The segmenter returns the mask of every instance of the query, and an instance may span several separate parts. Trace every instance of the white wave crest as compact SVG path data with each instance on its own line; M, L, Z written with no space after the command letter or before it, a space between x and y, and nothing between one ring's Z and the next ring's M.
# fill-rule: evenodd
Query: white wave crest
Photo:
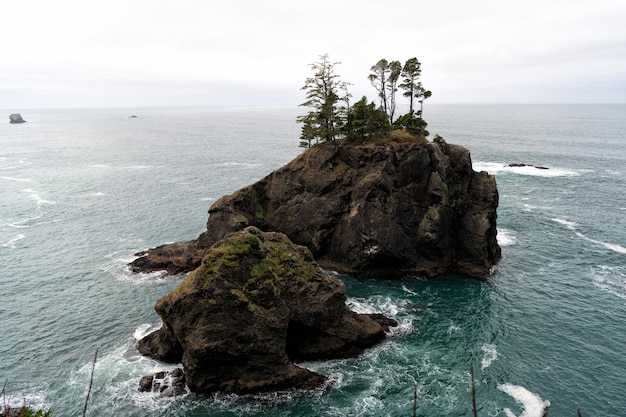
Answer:
M358 313L365 314L369 314L380 313L388 317L398 320L398 326L390 328L388 336L392 337L396 337L408 334L413 331L413 324L411 318L405 317L399 317L399 313L405 310L408 304L408 300L403 300L393 299L387 296L376 296L367 299L359 298L348 298L346 305L352 310Z
M26 179L16 178L12 177L0 176L0 180L1 179L9 181L24 182L31 182L31 179Z
M517 242L517 239L514 232L510 230L506 229L497 229L497 240L498 244L502 247L505 247L513 245Z
M543 177L553 177L576 176L580 175L579 173L571 170L560 168L552 168L544 169L531 166L512 167L507 164L492 162L476 162L472 164L475 171L486 171L491 174L495 175L505 173L510 173L519 175Z
M409 294L412 295L416 295L418 294L414 291L410 290L407 286L403 284L402 287L403 291L404 291Z
M224 166L240 166L249 167L251 168L260 166L263 164L257 163L249 163L231 162L222 162L224 163L220 163L213 165L217 167Z
M17 242L25 238L26 236L22 234L19 234L0 245L0 247L8 248L11 249L15 249L16 245Z
M14 409L26 406L33 410L49 410L51 407L46 401L44 393L19 393L5 396L0 403L0 415L4 417L4 406L6 405L8 409Z
M162 321L159 325L155 326L146 323L142 324L136 328L133 334L133 338L137 341L141 340L142 339L149 334L154 332L162 327Z
M107 401L100 401L95 398L90 407L90 414L97 415L108 415L109 409L108 401L129 401L134 405L149 411L162 411L172 406L185 396L174 397L169 399L159 398L158 393L144 393L137 390L140 378L161 371L170 371L181 365L175 364L166 364L141 355L133 348L134 340L129 340L114 350L98 356L93 374L94 380L94 386L106 387ZM85 364L71 374L67 381L69 388L75 391L77 396L84 392L85 382L89 380L93 364L91 360L85 358Z
M552 218L553 221L563 225L567 227L568 229L573 230L578 226L578 223L573 222L558 218Z
M595 244L600 245L614 252L622 254L626 254L626 248L618 244L607 242L602 241L595 239L590 238L575 229L579 226L577 223L557 218L552 218L552 220L556 222L564 225L570 230L574 231L574 234L582 239Z
M531 392L523 387L510 384L503 384L498 386L499 389L514 398L517 402L523 406L523 412L518 417L542 417L544 413L545 408L550 406L550 402L542 400L539 396ZM516 417L516 415L508 408L503 409L508 417Z
M484 353L484 356L481 362L481 369L485 369L491 365L499 356L496 346L492 344L486 344L480 347Z
M22 192L30 194L31 198L32 198L36 201L37 205L53 205L57 202L44 199L40 196L38 192L32 189L28 188L29 189L25 189L21 190Z
M448 335L449 334L455 333L461 330L461 327L452 322L451 322L449 327L447 331Z

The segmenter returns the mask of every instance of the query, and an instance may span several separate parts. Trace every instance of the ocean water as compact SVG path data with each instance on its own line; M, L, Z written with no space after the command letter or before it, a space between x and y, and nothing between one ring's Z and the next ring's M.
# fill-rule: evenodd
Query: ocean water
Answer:
M313 392L286 392L253 396L217 395L203 397L192 394L165 401L137 391L140 376L172 367L138 355L133 346L137 340L160 325L153 303L176 286L182 277L131 273L126 266L135 252L167 242L194 238L204 229L208 207L218 198L259 179L298 155L298 108L229 108L21 110L27 124L0 123L0 385L6 383L7 403L51 408L55 416L81 416L94 356L98 352L87 416L411 416L414 390L416 386L418 416L471 416L470 362L474 368L479 416L540 416L545 402L551 402L550 417L577 415L626 416L626 105L428 105L425 114L431 134L470 148L475 169L495 174L500 194L498 237L504 257L486 282L456 275L436 279L360 280L344 276L351 308L361 312L382 312L400 321L388 340L358 358L300 364L330 377L329 385ZM549 168L509 167L514 162Z

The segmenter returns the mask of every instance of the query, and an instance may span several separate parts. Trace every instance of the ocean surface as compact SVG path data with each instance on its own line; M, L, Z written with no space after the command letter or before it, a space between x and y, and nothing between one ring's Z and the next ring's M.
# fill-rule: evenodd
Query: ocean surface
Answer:
M585 416L626 416L626 105L431 105L424 106L429 131L470 149L475 170L486 170L496 176L500 197L497 234L504 254L491 279L484 281L451 275L436 279L362 280L341 276L348 289L350 307L360 312L382 312L400 321L388 340L355 359L300 363L331 378L328 386L312 392L289 392L252 396L218 395L203 397L191 394L167 401L137 391L139 377L169 367L139 355L133 347L139 338L161 325L153 304L180 282L181 276L132 274L127 267L136 252L164 243L195 238L205 227L208 208L215 200L265 176L299 154L298 108L184 108L21 110L27 124L9 125L7 116L0 124L0 386L6 384L6 403L51 408L54 416L80 416L87 393L94 355L98 352L87 416L412 416L414 390L416 386L418 416L471 416L470 362L474 367L479 416L540 417L545 401L551 404L549 417L574 416L578 407ZM509 163L522 163L548 168L508 167Z

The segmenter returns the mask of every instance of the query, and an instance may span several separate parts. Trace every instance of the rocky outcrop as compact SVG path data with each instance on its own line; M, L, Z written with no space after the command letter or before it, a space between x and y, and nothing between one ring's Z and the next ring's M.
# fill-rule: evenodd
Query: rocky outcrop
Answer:
M191 271L197 268L200 264L206 248L200 246L198 240L192 240L163 245L148 251L144 251L134 254L139 257L132 263L133 269L137 272L150 272L163 270L173 275Z
M365 145L336 147L329 143L310 148L294 160L256 183L218 200L210 208L206 231L195 241L187 242L189 263L199 262L202 252L227 234L252 225L266 231L278 231L286 234L294 242L309 248L317 262L325 268L357 276L391 276L410 275L429 276L457 273L478 277L488 277L502 254L496 240L496 224L498 197L495 178L485 172L473 172L469 150L440 140L436 143L390 143L384 146ZM180 266L178 257L169 257L170 245L151 250L131 264L135 271L148 271Z
M179 286L157 302L155 308L163 322L162 328L140 340L137 347L141 353L163 361L183 364L187 384L193 392L207 393L216 391L246 393L291 388L314 388L324 383L325 377L295 365L292 361L356 356L385 337L385 327L398 323L381 315L370 316L354 313L346 307L346 289L341 281L322 272L307 248L293 244L286 235L248 227L242 231L228 235L208 249L201 266L186 276Z
M13 113L15 114L10 114L9 117L10 123L15 124L20 123L24 123L26 122L19 113Z

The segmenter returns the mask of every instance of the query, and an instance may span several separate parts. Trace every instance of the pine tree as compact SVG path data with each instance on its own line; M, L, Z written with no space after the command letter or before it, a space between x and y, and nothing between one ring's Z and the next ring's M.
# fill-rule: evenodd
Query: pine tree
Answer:
M297 118L297 123L303 123L300 146L309 147L315 142L324 141L335 141L341 130L347 116L347 109L341 104L345 102L348 106L349 95L347 91L347 84L341 81L340 76L335 73L335 66L338 62L330 63L328 53L319 57L318 61L309 65L315 74L306 80L302 90L306 91L306 101L299 106L311 109L306 115Z

